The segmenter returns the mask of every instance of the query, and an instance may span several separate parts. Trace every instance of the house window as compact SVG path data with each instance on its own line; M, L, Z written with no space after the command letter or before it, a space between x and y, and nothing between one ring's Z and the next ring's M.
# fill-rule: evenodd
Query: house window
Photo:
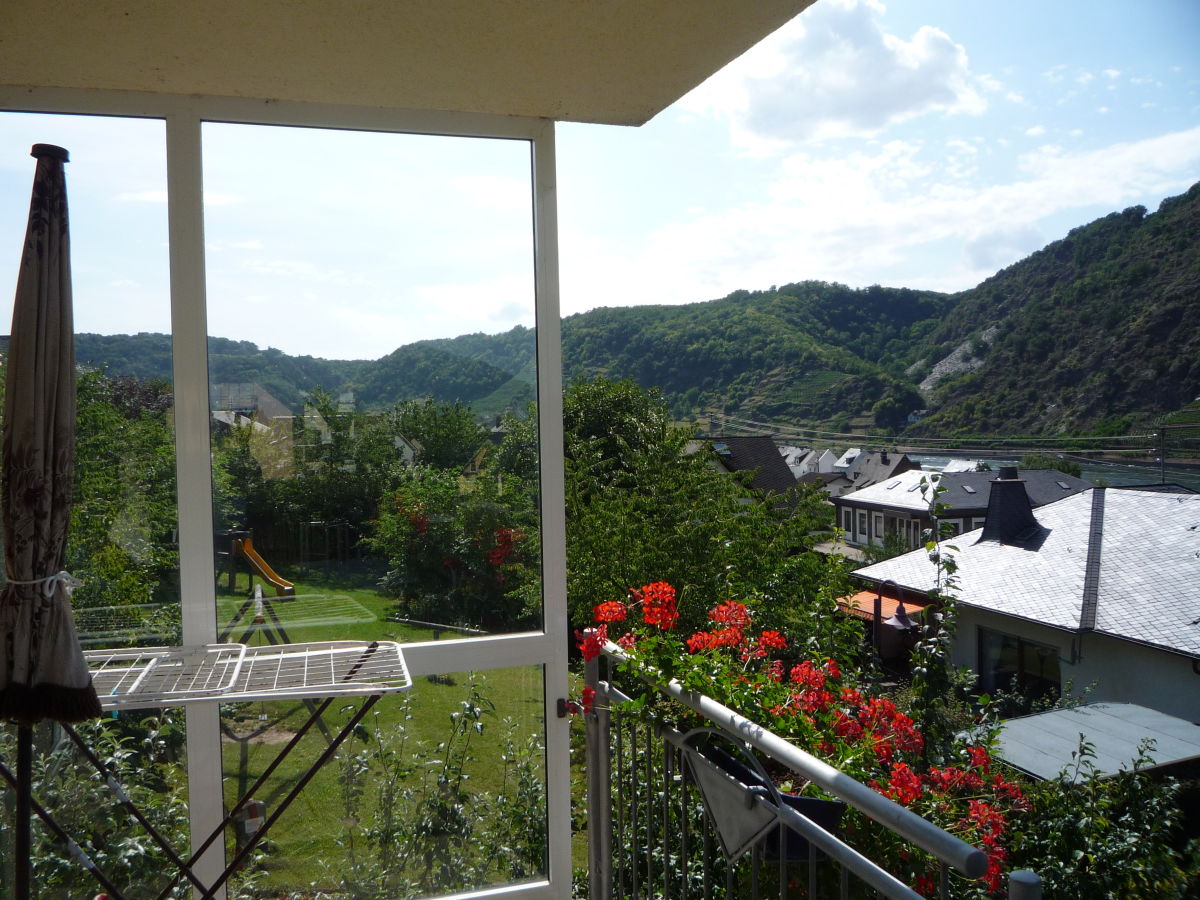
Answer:
M866 512L858 512L858 533L857 537L860 542L864 542L867 540L868 530L868 518Z
M849 509L845 509L843 512L843 529L849 536L853 531L853 511Z
M875 514L873 518L873 523L874 529L873 536L875 541L882 545L884 533L884 518L882 514Z
M1061 688L1061 679L1058 648L1006 633L980 628L978 632L978 671L980 691L992 694L1001 691L1015 693L1028 700L1058 696Z

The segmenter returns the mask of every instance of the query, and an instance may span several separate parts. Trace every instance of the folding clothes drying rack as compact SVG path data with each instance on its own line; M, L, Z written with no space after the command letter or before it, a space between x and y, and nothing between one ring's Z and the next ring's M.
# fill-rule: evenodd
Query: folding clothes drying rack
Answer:
M257 647L236 644L84 651L103 710L112 711L217 703L325 698L254 783L234 804L217 827L187 859L181 858L134 804L98 758L70 726L61 727L103 777L123 808L138 821L179 870L158 895L160 900L167 897L183 877L189 880L203 900L212 898L376 702L385 694L407 690L412 684L399 644L394 642L334 641ZM192 871L197 860L207 851L335 699L353 696L366 698L359 709L242 846L215 881L205 886ZM122 891L106 876L36 800L31 809L66 846L73 857L93 874L112 900L125 900ZM0 763L0 774L15 787L15 776Z

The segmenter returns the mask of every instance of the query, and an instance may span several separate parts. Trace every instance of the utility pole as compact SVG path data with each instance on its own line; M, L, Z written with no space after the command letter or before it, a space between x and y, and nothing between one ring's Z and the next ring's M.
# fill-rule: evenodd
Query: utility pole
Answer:
M1159 446L1160 480L1160 484L1166 484L1165 473L1166 443L1166 428L1163 426L1158 429Z

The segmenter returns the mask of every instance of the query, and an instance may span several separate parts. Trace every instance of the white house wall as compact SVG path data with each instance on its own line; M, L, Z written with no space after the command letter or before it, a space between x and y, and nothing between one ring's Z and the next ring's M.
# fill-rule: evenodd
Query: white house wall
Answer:
M980 627L1058 648L1059 665L1064 691L1069 681L1072 695L1080 695L1091 685L1086 702L1106 701L1136 704L1200 724L1200 675L1193 670L1193 661L1182 655L1097 633L1078 634L960 604L958 628L952 651L953 664L976 671Z

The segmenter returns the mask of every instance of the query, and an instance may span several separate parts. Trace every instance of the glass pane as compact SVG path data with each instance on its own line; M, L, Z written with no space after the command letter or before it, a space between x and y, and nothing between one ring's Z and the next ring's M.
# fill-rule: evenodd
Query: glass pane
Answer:
M312 772L312 779L272 827L266 845L234 879L235 887L253 886L256 896L311 896L396 897L429 896L546 878L545 732L542 718L543 678L541 666L475 673L445 674L418 680L410 692L381 698L328 763ZM226 804L231 807L307 720L315 721L291 755L253 796L263 815L271 816L362 703L337 702L328 707L276 701L223 706L222 724ZM403 638L430 639L430 632L405 631ZM238 840L253 827L240 826Z
M262 616L261 640L277 642L385 636L398 620L428 624L442 634L505 633L541 627L536 505L536 455L499 452L504 433L534 449L535 430L524 417L534 396L535 355L530 150L525 142L207 123L203 130L219 631L236 640ZM494 460L513 457L534 462L498 468ZM270 601L264 609L252 602L257 591Z
M208 123L203 131L218 634L256 647L333 640L422 641L537 629L542 620L536 514L536 430L526 417L535 381L530 152L528 143ZM227 808L249 789L252 810L281 816L236 878L263 895L319 891L358 896L421 896L545 877L546 824L542 668L538 667L422 679L408 694L384 696L325 765L313 765L366 701L272 700L224 705L221 724ZM303 730L293 753L259 788L252 785L281 748ZM241 820L228 834L230 854L255 822ZM312 776L290 807L284 795ZM462 665L455 652L445 668Z
M71 241L78 407L75 452L75 487L65 568L82 583L71 597L81 642L86 650L179 643L180 621L167 236L165 134L161 120L0 113L0 273L6 333L26 226L35 161L28 154L33 143L56 143L71 152L66 171ZM163 883L163 853L123 814L87 759L56 727L35 729L35 796L110 875L119 878L128 897L155 896ZM177 709L165 714L123 713L78 727L85 745L128 786L143 813L179 846L187 825L183 716ZM100 885L65 853L46 829L34 822L33 882L45 896L92 896ZM3 883L11 883L12 794L4 790ZM14 735L7 725L0 737L0 758L13 765Z

